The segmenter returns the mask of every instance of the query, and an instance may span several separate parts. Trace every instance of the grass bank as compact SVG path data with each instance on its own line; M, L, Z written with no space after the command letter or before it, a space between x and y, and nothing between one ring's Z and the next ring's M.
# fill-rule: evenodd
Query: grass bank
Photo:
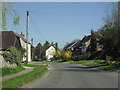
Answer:
M120 70L120 66L115 66L110 65L106 66L104 66L96 67L100 70L111 71L113 71Z
M2 68L1 72L2 70L2 76L4 76L17 73L26 69L21 66L16 66L18 67L12 68L6 67Z
M78 61L70 62L72 64L79 64L92 63L96 61L97 60L82 60Z
M32 81L41 77L48 71L47 66L48 65L42 65L28 64L23 64L26 66L31 67L35 67L33 71L23 75L10 79L2 82L2 88L18 88Z
M69 62L72 64L82 64L86 66L90 66L99 65L105 63L105 60L83 60L79 61ZM112 71L120 70L120 65L110 64L108 62L108 65L104 66L95 67L98 68L99 70Z

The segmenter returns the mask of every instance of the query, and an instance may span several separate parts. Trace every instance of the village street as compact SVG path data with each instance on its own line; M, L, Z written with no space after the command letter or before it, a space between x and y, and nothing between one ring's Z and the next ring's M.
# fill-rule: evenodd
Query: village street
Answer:
M86 68L83 66L79 64L72 64L64 63L50 62L46 61L45 63L49 65L50 65L50 69L49 73L45 76L44 77L44 78L33 81L33 82L26 85L21 88L118 88L118 73L116 72L100 71L93 68Z

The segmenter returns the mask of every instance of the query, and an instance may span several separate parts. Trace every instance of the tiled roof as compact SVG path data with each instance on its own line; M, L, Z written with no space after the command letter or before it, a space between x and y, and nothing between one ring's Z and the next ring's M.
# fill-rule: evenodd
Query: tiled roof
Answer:
M23 35L16 33L18 32L10 31L0 31L2 33L0 34L2 38L2 45L1 43L2 46L1 47L5 49L6 49L10 46L14 46L14 45L16 38L17 37L21 38L24 42L28 41L23 37L25 36L21 36Z

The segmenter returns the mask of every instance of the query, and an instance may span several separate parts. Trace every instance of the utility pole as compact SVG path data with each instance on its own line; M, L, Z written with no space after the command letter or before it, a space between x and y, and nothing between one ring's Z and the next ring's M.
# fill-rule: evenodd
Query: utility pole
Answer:
M29 16L29 12L27 10L27 14L26 23L26 41L27 39L26 46L26 64L28 64L28 28Z
M33 50L34 52L33 45L33 38L31 39L32 49L32 61L33 59Z

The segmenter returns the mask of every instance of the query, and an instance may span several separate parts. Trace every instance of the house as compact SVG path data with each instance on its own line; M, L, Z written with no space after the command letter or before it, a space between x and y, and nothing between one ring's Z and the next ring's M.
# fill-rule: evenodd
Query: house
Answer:
M45 53L45 57L46 56L49 61L51 57L52 59L56 53L56 49L52 46L50 46L46 49Z
M90 52L89 48L90 50L91 38L93 36L89 35L88 36L84 36L84 37L81 42L82 42L82 47L81 48L82 54L89 54Z
M17 48L17 49L21 48L25 50L26 52L26 46L27 40L25 39L23 34L22 33L20 34L16 33L18 32L10 31L0 31L1 35L0 33L0 37L2 37L2 44L0 44L0 50L6 50L8 47L13 46ZM28 62L32 61L31 60L31 45L32 44L28 43ZM27 60L26 59L25 55L23 58L23 61Z
M76 56L75 57L82 54L89 54L93 52L91 51L98 51L102 50L102 45L100 45L99 40L97 37L97 35L100 33L92 30L91 33L91 35L85 36L81 39L83 40L75 40L64 47L64 50L67 51L69 50L72 51L72 56Z
M73 56L80 55L81 53L81 40L74 40L74 41L65 46L64 49L65 51L69 51L70 50L71 51Z

